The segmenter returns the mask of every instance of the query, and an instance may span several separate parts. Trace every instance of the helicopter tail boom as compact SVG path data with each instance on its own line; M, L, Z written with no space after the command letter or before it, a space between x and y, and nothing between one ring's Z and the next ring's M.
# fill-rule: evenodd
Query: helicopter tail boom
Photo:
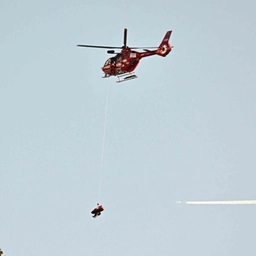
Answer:
M163 57L164 57L169 54L170 51L172 50L173 46L172 47L169 41L170 37L172 33L172 31L167 31L167 32L164 37L156 52L159 55Z

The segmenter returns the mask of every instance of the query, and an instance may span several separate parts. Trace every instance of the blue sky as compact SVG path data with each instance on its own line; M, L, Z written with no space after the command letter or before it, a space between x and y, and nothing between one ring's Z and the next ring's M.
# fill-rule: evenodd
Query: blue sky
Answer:
M7 256L62 255L150 255L208 255L229 256L252 255L254 248L255 220L255 205L190 205L176 204L176 200L239 200L256 198L255 185L256 120L255 115L256 54L255 3L251 1L161 1L61 1L48 1L40 2L3 0L0 4L0 113L1 119L0 142L0 246ZM167 30L173 30L171 42L175 49L165 58L154 56L142 60L136 71L138 79L119 84L115 82L116 78L102 79L101 67L109 56L105 50L78 48L76 44L93 44L123 46L123 28L128 28L128 46L158 46ZM106 95L109 87L109 98L101 192L101 202L106 209L100 218L94 220L89 213L97 203L101 167L101 155Z

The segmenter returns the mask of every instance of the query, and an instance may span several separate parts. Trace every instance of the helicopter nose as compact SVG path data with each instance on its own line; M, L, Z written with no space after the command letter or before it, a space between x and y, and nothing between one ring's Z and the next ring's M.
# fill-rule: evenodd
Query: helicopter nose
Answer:
M103 68L102 66L102 71L104 72L108 72L106 71L110 68L108 66L104 66Z

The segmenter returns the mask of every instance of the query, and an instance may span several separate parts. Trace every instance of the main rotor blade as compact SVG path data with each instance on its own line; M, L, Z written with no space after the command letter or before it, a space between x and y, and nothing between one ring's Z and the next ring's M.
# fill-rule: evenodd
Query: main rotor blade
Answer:
M103 46L89 45L76 45L79 47L83 47L96 48L111 49L122 49L122 47L118 47L108 46Z
M144 49L142 50L147 49L156 49L159 47L128 47L131 49Z
M124 32L124 47L128 46L127 45L127 30L125 27Z

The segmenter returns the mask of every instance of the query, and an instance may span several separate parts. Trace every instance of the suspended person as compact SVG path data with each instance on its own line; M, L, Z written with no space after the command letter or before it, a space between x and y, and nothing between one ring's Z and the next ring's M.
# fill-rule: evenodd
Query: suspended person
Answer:
M102 211L104 211L104 210L103 206L98 203L97 202L97 207L92 210L91 213L94 215L91 217L96 218L98 216L100 216Z
M0 249L0 256L2 256L3 252L1 248Z

